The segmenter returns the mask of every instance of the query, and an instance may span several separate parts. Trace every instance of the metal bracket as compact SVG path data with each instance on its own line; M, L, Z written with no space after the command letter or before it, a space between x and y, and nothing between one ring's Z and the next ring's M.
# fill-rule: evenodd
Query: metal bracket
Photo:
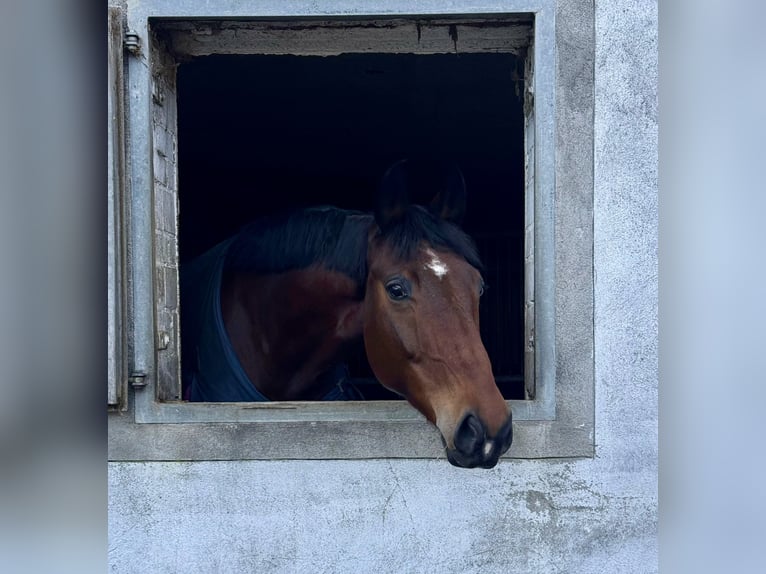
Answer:
M134 389L139 389L143 388L147 386L146 375L145 373L134 373L129 376L128 381Z
M125 33L124 40L124 46L131 54L136 55L140 53L140 39L138 34L134 31L129 30Z
M165 350L168 348L170 341L170 335L164 331L159 331L157 338L157 350Z

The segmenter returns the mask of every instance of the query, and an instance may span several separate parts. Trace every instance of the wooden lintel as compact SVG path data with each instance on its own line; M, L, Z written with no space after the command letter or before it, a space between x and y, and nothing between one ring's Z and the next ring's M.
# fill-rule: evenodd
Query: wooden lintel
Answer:
M452 53L518 53L529 45L532 34L531 20L517 19L507 20L425 20L315 21L272 22L268 21L207 21L163 22L158 26L167 37L174 53L180 56L199 56L217 54L317 55L326 56L348 53L402 53L425 54Z

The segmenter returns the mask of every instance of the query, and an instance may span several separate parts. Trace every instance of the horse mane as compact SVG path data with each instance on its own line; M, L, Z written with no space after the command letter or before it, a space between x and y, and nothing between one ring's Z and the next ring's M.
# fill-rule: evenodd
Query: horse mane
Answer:
M224 268L228 272L268 274L307 268L312 265L319 265L334 271L340 272L354 279L360 286L360 295L363 291L367 272L367 231L374 220L370 214L331 207L315 207L262 217L243 227L229 248Z
M456 225L438 217L424 207L417 205L410 205L396 219L380 232L380 236L392 249L394 256L402 260L408 260L413 257L416 249L424 242L436 248L442 248L460 255L471 265L480 271L484 270L474 241L461 229Z
M312 265L319 265L347 275L359 284L359 295L363 297L367 270L367 251L368 231L373 222L372 214L330 207L316 207L262 217L243 227L228 249L224 268L225 272L267 274L307 268ZM424 241L434 247L446 249L464 257L469 264L482 271L483 267L473 240L457 226L437 217L421 206L409 205L397 219L378 234L392 249L394 256L402 260L409 260Z

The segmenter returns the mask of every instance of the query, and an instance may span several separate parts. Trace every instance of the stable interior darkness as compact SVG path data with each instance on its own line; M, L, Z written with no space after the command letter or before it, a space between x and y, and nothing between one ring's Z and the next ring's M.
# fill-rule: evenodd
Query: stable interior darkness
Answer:
M477 242L485 268L486 291L481 304L481 331L500 390L507 399L523 399L523 250L524 196L523 65L513 54L347 54L329 57L251 55L198 57L178 66L179 246L181 265L238 230L243 224L263 214L290 207L329 205L371 211L376 184L386 168L399 159L454 160L462 168L468 192L468 208L463 227ZM368 381L360 386L367 399L397 398L374 382L361 346L350 367L353 378ZM431 197L416 197L412 199L427 202Z

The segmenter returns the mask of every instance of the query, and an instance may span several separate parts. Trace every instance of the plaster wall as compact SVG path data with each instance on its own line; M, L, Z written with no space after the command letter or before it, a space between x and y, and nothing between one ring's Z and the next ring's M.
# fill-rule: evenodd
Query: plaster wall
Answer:
M455 572L656 573L657 567L657 7L654 1L619 0L595 3L595 117L575 116L573 121L594 121L594 149L595 457L570 460L504 460L491 471L455 469L442 460L115 462L109 464L109 563L111 572ZM561 1L557 15L560 22L578 3ZM558 59L567 58L567 46L559 46Z

